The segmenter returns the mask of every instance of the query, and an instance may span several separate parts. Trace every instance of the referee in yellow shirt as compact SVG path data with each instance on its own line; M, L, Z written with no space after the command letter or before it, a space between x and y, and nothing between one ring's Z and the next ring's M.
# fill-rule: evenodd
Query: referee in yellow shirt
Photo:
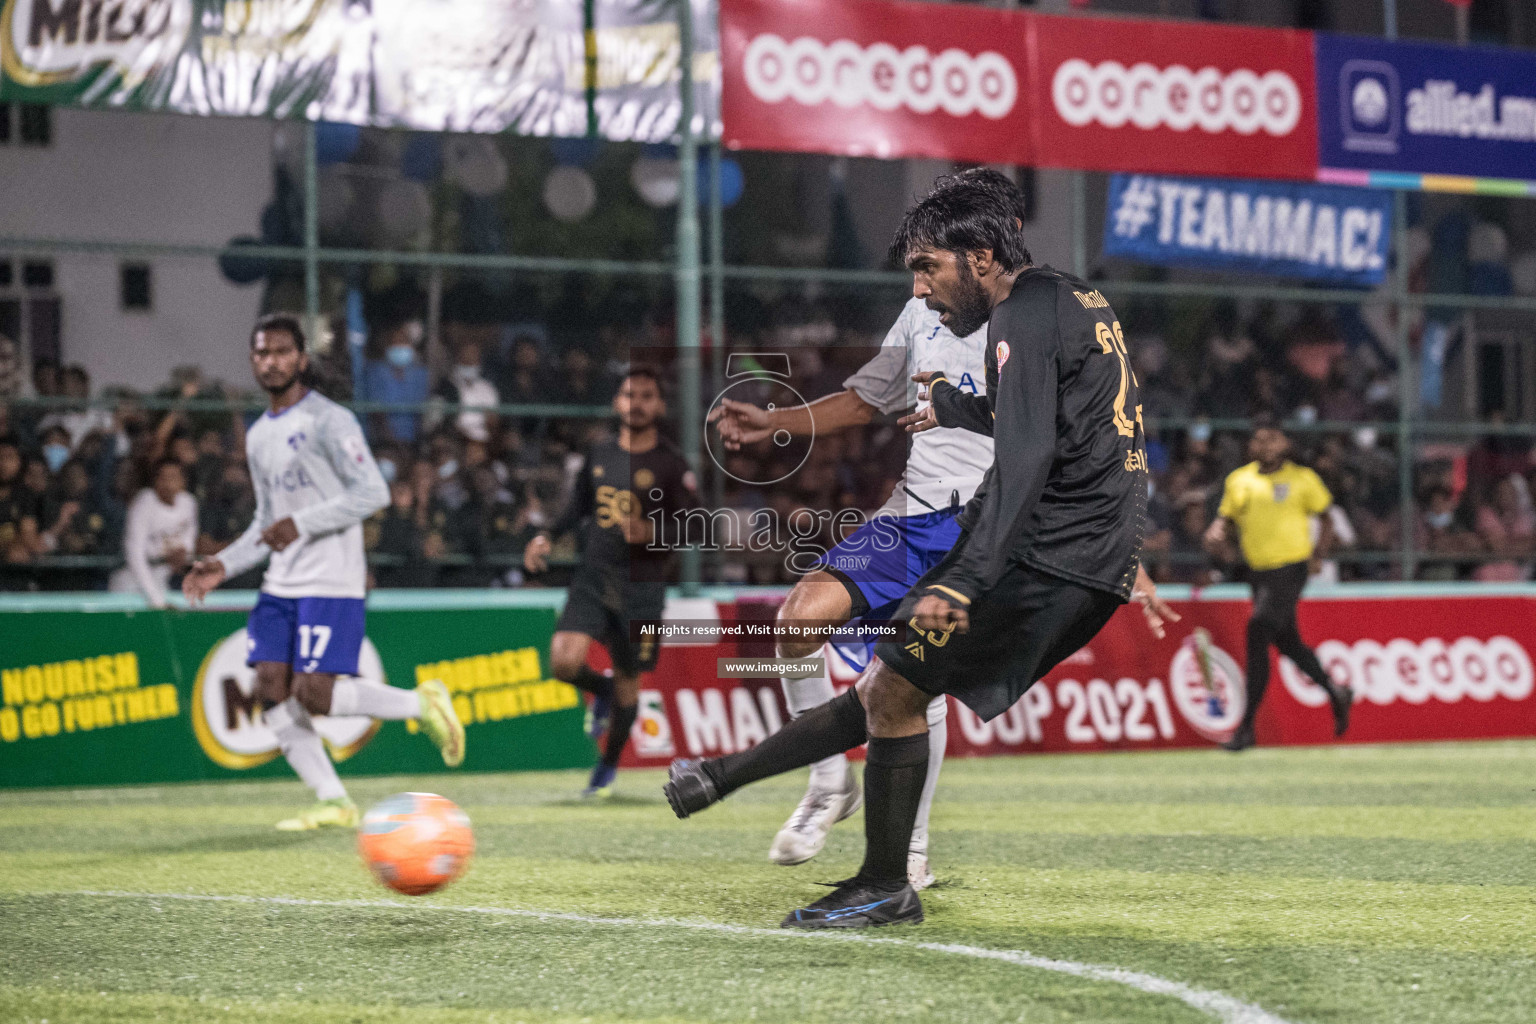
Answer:
M1247 703L1241 723L1223 747L1236 752L1254 745L1254 720L1270 679L1269 645L1273 645L1329 694L1337 737L1348 727L1352 693L1332 682L1313 650L1301 640L1295 612L1315 553L1327 551L1333 536L1328 519L1324 516L1316 552L1311 538L1311 518L1323 515L1332 504L1332 496L1314 470L1288 461L1289 439L1276 424L1258 424L1249 443L1253 461L1228 475L1217 516L1205 535L1206 547L1216 555L1229 554L1235 528L1252 588L1252 614L1247 629Z

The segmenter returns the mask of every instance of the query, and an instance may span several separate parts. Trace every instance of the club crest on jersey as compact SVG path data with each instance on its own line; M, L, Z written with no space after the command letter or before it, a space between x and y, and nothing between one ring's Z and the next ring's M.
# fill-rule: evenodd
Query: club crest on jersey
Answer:
M653 472L647 468L641 468L636 471L634 475L634 483L637 488L649 488L655 481L655 477Z
M307 435L302 431L298 431L287 438L287 443L293 450L297 451L300 445L307 439Z
M1275 483L1273 486L1273 494L1275 502L1283 502L1287 497L1291 486L1287 483Z
M1001 370L1010 356L1010 347L1006 341L998 341L996 348L996 353L998 369Z

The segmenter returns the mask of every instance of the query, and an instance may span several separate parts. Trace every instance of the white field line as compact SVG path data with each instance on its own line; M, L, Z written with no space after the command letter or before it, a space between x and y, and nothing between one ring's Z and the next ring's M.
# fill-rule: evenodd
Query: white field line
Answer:
M1149 994L1173 998L1225 1024L1290 1024L1284 1019L1257 1006L1216 991L1200 989L1151 974L1114 967L1043 957L1023 951L998 950L961 944L928 942L873 936L860 932L808 932L785 929L771 929L702 921L666 919L604 917L561 912L492 907L456 906L388 900L320 900L284 897L82 890L39 895L80 896L148 900L167 900L329 908L425 910L616 927L671 928L772 939L851 942L871 946L900 947L1001 962L1093 980L1123 985Z

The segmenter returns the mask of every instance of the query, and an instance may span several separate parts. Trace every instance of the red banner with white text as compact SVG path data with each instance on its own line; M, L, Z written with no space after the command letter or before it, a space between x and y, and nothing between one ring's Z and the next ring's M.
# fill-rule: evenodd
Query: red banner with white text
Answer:
M723 139L730 148L825 153L886 158L922 156L1020 164L1033 164L1026 98L1026 15L993 9L877 0L721 0Z
M1536 736L1536 599L1517 597L1437 597L1423 598L1305 600L1300 607L1301 632L1335 680L1352 688L1356 700L1350 729L1343 741L1353 743ZM1031 688L1011 710L988 724L951 699L950 755L1196 747L1228 739L1246 707L1245 632L1250 605L1245 601L1177 601L1182 618L1161 642L1150 637L1137 609L1128 606L1088 645ZM682 756L711 756L747 748L779 728L787 718L777 679L717 679L717 658L771 655L771 642L666 647L657 671L647 677L627 764L657 766ZM1271 652L1271 681L1256 722L1259 745L1290 745L1334 742L1326 696L1288 661ZM772 604L743 602L720 607L722 621L772 621ZM839 686L851 685L857 674L834 661L833 676Z
M1072 168L1220 176L1310 179L1315 176L1317 144L1313 36L1309 32L1138 20L1050 16L968 6L864 0L721 0L722 138L732 148L827 153L888 158L915 156Z
M1032 109L1036 151L1042 165L1074 169L1313 180L1317 166L1317 125L1313 36L1311 32L1140 20L1036 16L1029 20L1031 75L1026 90Z

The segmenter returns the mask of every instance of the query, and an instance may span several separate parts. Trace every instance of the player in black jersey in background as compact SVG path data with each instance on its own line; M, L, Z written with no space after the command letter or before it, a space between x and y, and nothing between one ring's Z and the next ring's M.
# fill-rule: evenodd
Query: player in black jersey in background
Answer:
M640 624L661 621L671 552L649 548L655 526L648 517L658 509L666 515L697 506L697 484L680 450L659 435L657 423L666 410L657 375L651 368L635 365L624 376L612 404L620 422L617 438L593 445L578 473L568 508L554 525L532 538L524 550L524 567L531 573L545 572L552 540L576 529L581 560L572 581L551 645L551 671L558 678L592 694L587 731L595 738L606 730L607 739L584 796L609 797L617 766L636 717L640 676L656 667L658 640L637 635ZM611 678L586 665L589 646L594 641L606 647L614 667Z
M701 810L744 784L868 743L865 777L866 855L858 874L783 922L787 928L852 928L922 920L922 906L906 877L906 853L929 757L925 708L935 694L951 693L987 721L1001 714L1047 671L1090 641L1120 605L1133 598L1141 602L1155 633L1167 612L1139 567L1147 494L1146 457L1137 386L1118 321L1103 296L1081 281L1045 267L1033 267L1012 209L988 192L951 179L906 214L891 250L914 274L914 290L959 337L988 326L987 396L961 402L944 383L932 382L936 423L921 414L909 418L909 427L960 426L994 434L995 461L960 519L963 534L948 556L913 587L894 616L906 635L878 644L877 659L855 688L792 721L755 748L716 759L674 762L665 792L679 818Z

